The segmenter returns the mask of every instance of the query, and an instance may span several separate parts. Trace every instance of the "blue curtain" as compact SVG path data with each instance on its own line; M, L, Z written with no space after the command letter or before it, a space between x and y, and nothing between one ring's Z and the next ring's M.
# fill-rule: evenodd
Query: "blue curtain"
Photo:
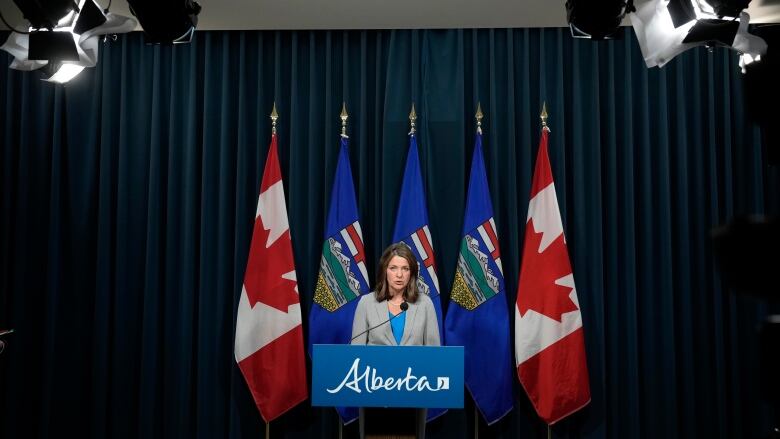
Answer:
M280 151L304 316L311 305L332 178L339 148L339 112L344 101L350 114L351 158L371 277L381 249L390 242L407 145L411 102L416 104L421 159L445 309L455 269L474 134L477 101L485 113L485 156L511 307L514 303L533 162L539 139L541 103L548 102L551 132L550 154L583 314L593 403L552 430L555 438L757 437L768 430L769 409L759 398L756 325L768 310L765 304L730 293L721 283L711 255L710 229L742 213L780 213L780 171L765 166L758 128L746 120L736 54L725 51L690 50L662 69L646 70L634 36L628 29L621 40L599 43L573 40L566 29L242 32L198 32L190 45L171 47L147 46L137 32L101 46L100 63L63 87L41 82L38 75L0 68L0 327L17 328L0 360L0 434L4 437L261 437L264 427L233 359L234 326L261 174L270 138L269 112L275 100L280 116ZM335 410L311 408L307 401L271 425L272 437L337 437ZM491 428L478 422L480 437L545 438L547 433L515 381L515 411ZM430 437L472 437L475 427L472 403L429 424ZM12 61L3 51L0 65Z

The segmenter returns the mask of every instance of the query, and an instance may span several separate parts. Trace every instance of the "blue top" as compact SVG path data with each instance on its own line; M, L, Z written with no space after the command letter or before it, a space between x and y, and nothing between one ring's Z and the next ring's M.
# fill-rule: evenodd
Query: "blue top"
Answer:
M401 312L399 316L393 318L393 314L388 311L389 317L393 319L390 322L393 334L397 344L400 345L404 330L405 324L405 312Z

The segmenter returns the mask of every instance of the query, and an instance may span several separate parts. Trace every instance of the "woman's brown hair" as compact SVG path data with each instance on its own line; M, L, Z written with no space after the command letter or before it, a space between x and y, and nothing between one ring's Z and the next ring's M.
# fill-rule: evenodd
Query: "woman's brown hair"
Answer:
M404 258L408 262L410 270L410 277L409 282L403 293L404 300L411 303L415 303L418 297L417 281L419 268L415 256L405 243L401 242L390 245L384 252L380 258L375 287L375 297L378 302L386 300L390 298L386 277L387 269L392 258L396 256Z

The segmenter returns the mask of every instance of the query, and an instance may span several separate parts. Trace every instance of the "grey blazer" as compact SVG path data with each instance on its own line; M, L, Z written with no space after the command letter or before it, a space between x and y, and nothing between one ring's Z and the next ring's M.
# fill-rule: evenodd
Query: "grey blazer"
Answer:
M417 345L440 346L440 341L437 317L432 301L427 295L420 293L416 303L408 303L409 307L406 312L404 332L400 345ZM387 301L377 302L374 292L361 297L357 306L352 327L352 338L366 330L380 324L389 318ZM353 340L350 344L387 345L397 345L390 323L386 323Z

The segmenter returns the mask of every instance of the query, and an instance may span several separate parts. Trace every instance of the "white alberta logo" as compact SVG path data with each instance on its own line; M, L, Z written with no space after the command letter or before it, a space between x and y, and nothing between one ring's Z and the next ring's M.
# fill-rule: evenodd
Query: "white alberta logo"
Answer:
M437 384L434 388L426 376L417 377L413 375L411 367L407 368L406 376L401 378L395 377L384 377L378 376L375 368L368 366L360 373L360 358L356 358L346 375L339 385L334 389L325 389L329 394L337 393L345 387L357 393L362 393L363 389L370 393L382 389L390 391L394 390L399 391L430 391L435 392L449 389L449 377L437 377Z

